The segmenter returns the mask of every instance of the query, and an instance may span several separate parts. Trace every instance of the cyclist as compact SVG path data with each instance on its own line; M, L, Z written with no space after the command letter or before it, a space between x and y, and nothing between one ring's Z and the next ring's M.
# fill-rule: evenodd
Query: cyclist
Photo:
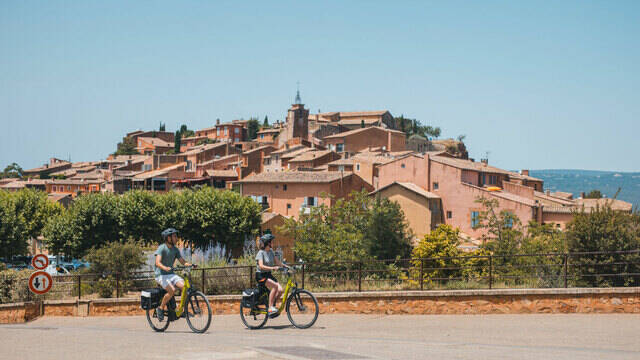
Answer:
M275 303L283 293L283 289L271 272L285 266L276 256L272 248L272 242L275 237L271 234L264 234L258 241L259 250L256 256L257 267L256 276L258 283L266 286L269 290L269 307L268 311L269 315L277 313L277 308L275 307Z
M160 309L157 314L159 320L163 321L165 313L167 310L167 304L174 295L176 288L182 290L184 286L184 280L173 272L173 265L176 259L184 266L193 266L184 260L176 246L178 230L171 228L167 228L161 233L164 243L159 246L155 253L155 278L157 283L167 291L161 302Z

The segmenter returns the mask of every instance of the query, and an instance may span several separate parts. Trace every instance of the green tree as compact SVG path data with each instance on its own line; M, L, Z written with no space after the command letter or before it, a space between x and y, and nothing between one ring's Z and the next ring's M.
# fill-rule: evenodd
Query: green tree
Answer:
M133 241L125 242L112 242L99 247L90 249L84 259L91 264L91 273L114 274L119 273L125 278L133 272L141 267L145 263L144 248L140 243Z
M262 127L265 128L269 128L270 126L269 122L268 117L266 114L265 116Z
M422 281L430 284L434 281L440 283L445 283L452 280L465 280L481 278L486 272L486 258L479 257L489 255L483 250L467 253L463 253L458 247L460 243L459 229L446 224L442 224L421 239L412 252L412 267L410 273L412 279L420 279L420 273L422 272Z
M257 131L258 133L260 127L257 118L251 118L251 119L247 121L247 129L249 140L253 140L257 138Z
M23 170L18 164L14 162L7 166L1 174L0 172L0 178L21 178L23 174Z
M0 189L0 257L8 259L15 255L26 254L28 245L25 236L27 232L25 223L18 213L17 208L17 202L13 194Z
M365 122L363 118L361 121L361 128L365 128Z
M115 151L113 155L130 155L139 154L139 153L136 149L137 145L135 139L131 137L124 137L122 141L123 142L118 143L116 153Z
M179 154L180 152L180 148L181 144L182 134L180 131L176 131L176 133L174 139L174 152L175 154Z
M603 197L601 192L600 191L600 190L595 189L586 194L585 197L587 199L599 199Z
M130 239L147 243L156 243L160 242L161 238L160 234L163 229L163 225L161 222L161 215L164 209L158 206L158 201L163 195L141 190L133 190L122 195L117 199L115 213L116 211L119 231L119 236L113 240L122 239Z
M517 252L523 237L521 229L521 221L516 215L509 211L499 209L499 203L497 199L492 199L481 197L475 201L483 206L483 210L479 212L476 224L476 228L485 229L485 234L482 234L483 246L494 253L502 255L513 255Z
M385 198L376 197L375 201L371 201L368 214L368 223L364 233L365 240L367 244L369 254L378 259L384 260L398 258L407 258L411 252L411 242L412 234L402 209L398 203Z
M159 130L159 131L163 132L166 131L166 124L165 124L161 122L160 121Z
M25 226L25 241L36 238L41 235L44 227L49 218L56 216L62 212L63 208L60 204L49 201L46 193L38 190L30 189L23 189L13 194L16 201L16 212L22 220Z
M572 221L567 225L566 233L568 248L571 253L578 253L570 257L570 264L578 285L597 286L627 286L633 284L637 284L640 279L638 276L609 276L600 274L635 274L640 272L640 254L634 253L603 254L598 252L622 252L630 250L636 250L640 248L640 215L636 213L627 213L613 210L608 203L603 206L598 206L589 212L583 211L575 213Z

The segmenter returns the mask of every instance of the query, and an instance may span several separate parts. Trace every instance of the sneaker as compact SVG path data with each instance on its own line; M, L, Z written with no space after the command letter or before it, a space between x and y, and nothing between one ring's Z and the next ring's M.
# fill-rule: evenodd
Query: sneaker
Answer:
M160 309L162 308L157 308L156 310L156 314L159 321L162 322L164 321L164 310Z
M268 311L268 314L271 315L272 315L278 312L278 309L276 307L272 306L271 306Z

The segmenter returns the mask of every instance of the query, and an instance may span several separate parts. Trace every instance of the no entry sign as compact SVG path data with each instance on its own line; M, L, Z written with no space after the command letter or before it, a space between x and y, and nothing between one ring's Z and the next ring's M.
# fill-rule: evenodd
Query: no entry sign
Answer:
M41 295L47 293L51 289L53 282L51 275L44 271L36 271L30 276L29 281L29 289L35 294Z
M47 256L43 254L38 254L33 257L31 263L33 267L37 270L42 270L46 269L49 264L49 260Z

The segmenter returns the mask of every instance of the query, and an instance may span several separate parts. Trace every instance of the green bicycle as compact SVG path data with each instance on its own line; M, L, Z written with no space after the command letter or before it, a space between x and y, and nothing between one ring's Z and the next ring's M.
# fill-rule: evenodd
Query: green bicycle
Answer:
M240 314L243 324L250 329L258 329L263 327L270 317L273 318L278 317L285 309L290 323L297 328L304 329L311 327L317 320L319 312L319 307L318 302L314 295L307 290L299 289L297 283L292 278L295 271L289 268L284 268L283 273L287 276L288 280L283 295L283 300L275 314L268 315L268 301L269 291L264 285L260 284L258 289L251 289L245 290L240 306Z
M212 312L210 304L205 295L201 292L194 289L191 285L191 272L192 266L178 268L184 271L184 287L181 294L179 307L176 308L176 303L175 298L171 298L167 306L169 310L161 321L157 315L161 310L159 307L166 291L160 287L143 291L141 300L142 304L142 308L146 310L146 316L149 324L154 331L159 332L165 331L168 327L170 322L175 321L181 318L186 318L187 323L193 332L198 333L202 333L206 332L210 325L212 317Z

